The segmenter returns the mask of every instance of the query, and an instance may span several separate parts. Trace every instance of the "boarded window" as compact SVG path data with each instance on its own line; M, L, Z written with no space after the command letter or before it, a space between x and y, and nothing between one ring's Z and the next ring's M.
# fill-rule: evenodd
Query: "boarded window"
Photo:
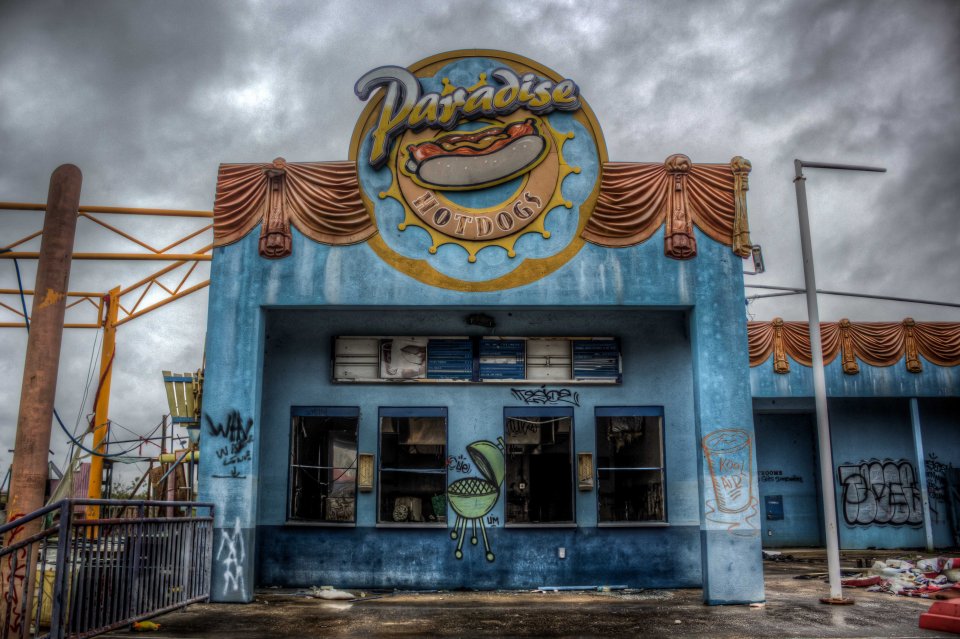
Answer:
M505 408L506 478L506 524L561 524L574 522L573 464L572 460L573 410L568 408L546 407Z
M597 407L596 412L596 435L599 523L612 523L666 522L664 489L663 414L661 407Z
M289 511L289 519L294 520L340 523L352 523L356 521L356 488L357 433L360 409L352 407L295 407L292 411L292 424Z
M378 523L405 525L446 525L446 509L447 409L441 407L419 408L380 408L379 433L379 478Z

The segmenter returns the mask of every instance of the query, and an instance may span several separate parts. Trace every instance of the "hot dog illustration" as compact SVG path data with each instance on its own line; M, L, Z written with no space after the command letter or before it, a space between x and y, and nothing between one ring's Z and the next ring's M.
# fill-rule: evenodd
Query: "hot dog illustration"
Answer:
M477 189L505 182L529 171L544 158L548 149L546 139L541 135L537 121L532 118L467 132L456 131L419 144L407 146L403 166L407 174L421 186L443 190L464 190Z

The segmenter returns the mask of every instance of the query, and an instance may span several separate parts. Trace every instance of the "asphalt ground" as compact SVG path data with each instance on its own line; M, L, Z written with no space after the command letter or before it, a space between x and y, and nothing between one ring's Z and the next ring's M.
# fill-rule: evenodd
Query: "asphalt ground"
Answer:
M788 561L764 561L767 602L751 606L705 606L700 589L630 590L609 592L463 591L410 592L352 591L357 597L350 601L328 601L307 596L309 591L285 590L258 590L254 604L200 604L153 619L162 626L158 632L143 633L127 630L110 633L110 637L197 638L243 639L265 637L663 637L953 637L957 636L918 628L919 615L928 610L933 600L866 592L862 589L844 589L844 595L855 600L854 606L836 606L820 604L819 597L829 595L823 551L783 551L794 558ZM854 572L878 558L917 556L915 552L868 551L843 554L843 572Z

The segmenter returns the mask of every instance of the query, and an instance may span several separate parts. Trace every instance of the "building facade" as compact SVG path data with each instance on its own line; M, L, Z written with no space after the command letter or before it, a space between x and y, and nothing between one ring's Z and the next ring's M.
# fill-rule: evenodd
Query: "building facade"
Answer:
M426 588L533 588L544 585L625 584L634 587L703 587L707 604L763 601L761 538L767 527L753 419L765 425L763 372L748 375L751 354L743 308L743 258L751 253L745 206L750 163L741 157L700 165L679 154L657 162L609 162L600 127L575 82L523 57L496 51L459 51L435 56L406 68L386 66L364 75L354 89L364 102L346 162L223 164L218 175L205 382L201 498L216 503L213 598L220 601L251 601L255 585ZM793 400L793 387L768 397Z

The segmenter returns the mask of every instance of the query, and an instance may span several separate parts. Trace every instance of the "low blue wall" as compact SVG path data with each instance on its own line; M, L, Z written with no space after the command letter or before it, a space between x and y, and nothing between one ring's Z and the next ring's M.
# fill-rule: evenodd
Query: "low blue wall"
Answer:
M288 526L259 526L258 572L260 585L299 587L328 584L344 588L417 588L531 589L546 585L628 585L632 587L697 587L701 585L699 531L696 525L654 529L585 528L540 530L518 529L494 529L487 532L496 555L494 563L486 562L482 546L464 547L464 559L455 560L448 529L417 530L335 529L311 529ZM559 559L557 551L563 546L567 558Z

